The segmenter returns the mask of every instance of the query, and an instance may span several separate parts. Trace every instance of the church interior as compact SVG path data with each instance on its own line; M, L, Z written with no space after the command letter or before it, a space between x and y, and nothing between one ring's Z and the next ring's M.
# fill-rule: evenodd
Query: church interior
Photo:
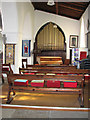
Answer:
M89 114L90 110L90 98L89 94L90 76L90 13L90 4L89 0L80 0L72 2L73 1L45 0L13 0L11 1L5 0L0 3L0 92L0 97L1 119L8 118L79 118L86 119L90 118Z

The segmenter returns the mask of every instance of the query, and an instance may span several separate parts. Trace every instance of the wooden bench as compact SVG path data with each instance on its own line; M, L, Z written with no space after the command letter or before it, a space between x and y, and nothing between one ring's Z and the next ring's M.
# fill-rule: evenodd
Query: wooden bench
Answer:
M53 69L55 70L49 69L43 69L45 70L41 69L35 69L23 68L19 68L19 74L30 74L41 75L39 74L44 75L50 74L53 75L51 74L58 75L78 75L82 74L84 77L84 81L85 79L84 84L84 86L86 82L87 84L90 78L90 70L88 69L64 69L62 68L58 70L56 69L57 70Z
M44 69L42 70L46 69L55 70L68 69L73 69L71 70L76 69L76 66L70 66L66 65L60 66L47 66L35 65L27 65L26 69L27 68L32 69Z
M9 92L8 90L7 104L8 103L10 103L13 99L13 98L11 94L12 91L13 93L13 97L15 94L15 92L16 90L21 91L26 90L28 92L32 92L47 93L61 93L72 94L77 93L79 96L79 101L81 101L80 104L81 107L84 107L84 80L83 75L71 75L73 76L69 75L28 75L22 74L24 75L20 74L8 74ZM31 87L31 81L33 80L44 80L45 82L44 87L39 88L37 87ZM60 88L47 88L46 83L47 85L47 81L60 81ZM68 82L70 81L72 82L76 81L78 85L77 86L76 88L65 88L64 89L63 84L66 80ZM14 82L16 79L20 79L21 80L25 79L28 80L28 85L24 86L19 86L21 85L17 86L17 84L15 87Z
M2 83L4 83L4 79L3 74L13 74L13 71L11 67L10 63L8 64L2 64Z
M37 73L42 73L47 74L48 73L61 74L65 75L66 74L81 74L85 75L86 74L90 74L90 70L86 69L66 69L60 68L62 69L55 69L57 70L53 69L55 70L51 69L43 69L45 70L41 69L35 69L23 68L19 68L19 74L32 73L36 74Z
M55 68L60 67L58 68L63 67L73 67L74 68L75 67L76 69L76 66L68 65L63 64L61 65L43 65L35 64L33 65L27 64L27 68L30 67L57 67Z

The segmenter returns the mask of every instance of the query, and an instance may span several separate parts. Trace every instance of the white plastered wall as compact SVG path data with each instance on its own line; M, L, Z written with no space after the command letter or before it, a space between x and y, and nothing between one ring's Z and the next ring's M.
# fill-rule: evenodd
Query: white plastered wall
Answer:
M87 46L87 39L86 35L88 32L87 26L88 20L88 16L89 18L88 14L89 16L88 10L89 12L90 4L82 16L80 20L80 46L78 47L82 48L86 48Z
M79 20L76 20L68 18L61 16L56 15L44 12L38 11L40 10L35 10L35 16L34 31L34 40L35 38L35 37L38 31L45 23L50 22L56 23L63 31L65 35L67 46L66 47L67 55L66 53L66 58L69 59L70 57L70 53L69 49L70 51L69 44L69 39L70 35L78 35L79 37L80 22Z
M90 18L89 14L90 4L84 13L81 17L80 22L80 44L79 42L80 51L86 51L87 52L87 56L88 54L87 41L87 34L89 31L87 28L88 23L88 19L90 19L89 16ZM80 58L80 54L79 52L79 56Z
M21 65L22 55L22 40L30 40L32 41L31 44L31 48L32 50L33 41L33 31L34 27L33 29L34 13L34 9L31 3L25 2L2 2L2 10L3 22L3 26L4 26L2 34L6 34L7 38L7 39L6 43L10 43L15 44L13 43L17 44L15 46L15 64L11 66L14 72L17 73L19 72L19 69L17 68L21 67L22 63ZM33 59L32 58L32 54L28 59L29 64L32 64ZM3 58L3 64L5 61L5 56L3 56L4 60ZM2 55L6 55L5 54L4 50L3 48L3 52L4 54Z

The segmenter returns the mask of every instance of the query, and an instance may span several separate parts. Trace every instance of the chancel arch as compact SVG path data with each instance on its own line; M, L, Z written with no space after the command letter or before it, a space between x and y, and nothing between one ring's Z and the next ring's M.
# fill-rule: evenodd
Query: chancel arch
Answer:
M66 57L66 48L65 37L64 33L60 27L54 23L50 22L49 22L47 23L40 28L36 35L34 47L34 65L37 61L36 60L37 56L58 56L62 57L63 63Z

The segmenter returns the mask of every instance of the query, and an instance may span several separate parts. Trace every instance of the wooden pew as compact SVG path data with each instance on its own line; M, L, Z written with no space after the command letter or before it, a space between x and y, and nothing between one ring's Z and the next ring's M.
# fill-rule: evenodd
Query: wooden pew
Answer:
M84 86L86 82L87 84L88 82L88 81L90 78L90 70L88 69L64 69L62 68L58 70L56 69L57 70L47 69L35 69L23 68L19 68L19 74L30 74L43 75L51 74L60 75L78 75L82 74L84 77L85 81L84 82Z
M4 83L4 79L3 74L13 74L13 71L11 67L10 63L8 64L2 64L2 83Z
M51 69L35 69L23 68L19 68L19 74L23 73L21 74L26 73L36 73L34 74L38 73L42 73L46 74L49 73L62 74L90 74L90 70L86 69L69 69L71 68L67 69L62 68L60 69L53 69L55 70Z
M31 65L27 64L26 67L27 68L31 67L34 68L42 68L43 70L44 66L46 68L73 68L74 69L75 68L76 70L76 66L68 65L63 64L61 65Z
M28 92L32 92L47 93L61 93L72 94L77 93L79 96L79 100L81 101L80 106L83 107L84 107L84 80L83 75L63 75L65 76L61 75L28 75L22 74L24 75L20 74L8 74L8 78L9 88L7 99L7 103L10 103L13 99L12 94L11 96L11 92L13 92L13 96L15 95L15 91L21 91L25 90L24 91L26 90ZM78 87L74 88L64 88L62 84L62 87L60 84L60 88L47 88L46 84L48 80L56 81L54 80L58 81L56 80L61 81L59 82L63 84L63 82L67 81L65 80L70 81L76 81L78 83ZM36 87L31 87L31 84L30 84L32 80L44 80L45 82L44 87L42 88L38 87L40 88ZM29 84L26 86L15 86L14 84L14 80L17 80L15 79L19 79L21 80L25 79L29 81Z
M8 64L2 64L2 73L5 73L7 74L10 73L8 74L13 73L13 71L11 67L10 63Z
M68 69L66 70L73 69L71 70L76 69L76 66L66 66L68 65L62 66L40 66L34 65L36 66L30 65L29 65L25 68L32 69L40 69L44 70L47 69L51 70L55 70Z

